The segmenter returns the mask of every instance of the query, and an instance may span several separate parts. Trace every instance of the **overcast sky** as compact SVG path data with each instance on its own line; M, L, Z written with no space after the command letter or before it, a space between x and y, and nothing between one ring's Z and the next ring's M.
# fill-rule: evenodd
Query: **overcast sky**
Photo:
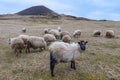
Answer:
M115 20L117 21L120 20L120 0L0 0L0 14L10 14L18 12L24 9L28 8L32 6L43 5L47 7L60 14L65 14L81 17L85 17L87 18L101 20L99 19Z

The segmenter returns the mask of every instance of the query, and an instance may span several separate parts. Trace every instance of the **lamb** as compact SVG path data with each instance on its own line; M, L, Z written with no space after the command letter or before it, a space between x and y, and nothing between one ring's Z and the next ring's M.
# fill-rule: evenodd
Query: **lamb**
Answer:
M22 32L25 33L26 33L26 28L22 28Z
M101 31L99 30L94 30L93 35L95 37L100 37L101 33Z
M81 30L75 30L73 34L73 37L77 38L80 37L81 33Z
M49 47L50 53L50 64L51 76L54 76L54 68L57 63L64 62L71 62L71 67L72 69L76 69L75 63L75 59L76 59L80 56L80 52L82 52L86 50L86 45L87 41L82 41L84 40L81 41L77 43L70 43L72 44L61 42L56 42L52 43Z
M61 31L61 40L64 35L69 35L70 37L70 33L67 31Z
M18 56L18 53L21 53L22 51L25 47L24 42L21 38L17 37L13 37L15 38L10 38L9 40L9 44L10 44L12 49L13 49L16 56Z
M48 44L52 42L56 41L56 37L54 35L50 34L45 34L43 37L44 39L47 43Z
M115 35L113 30L106 30L106 35L104 35L108 38L114 38L115 36Z
M72 38L68 35L64 35L62 38L62 41L65 42L70 43L71 39Z
M41 50L46 48L46 43L43 37L31 36L30 36L27 42L26 53L30 53L30 48L37 49L38 47L40 52Z

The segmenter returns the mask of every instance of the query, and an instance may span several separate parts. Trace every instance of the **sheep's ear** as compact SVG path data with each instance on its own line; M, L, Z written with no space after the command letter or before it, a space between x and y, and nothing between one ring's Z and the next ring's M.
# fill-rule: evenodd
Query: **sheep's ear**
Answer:
M88 42L89 41L84 42L87 44Z

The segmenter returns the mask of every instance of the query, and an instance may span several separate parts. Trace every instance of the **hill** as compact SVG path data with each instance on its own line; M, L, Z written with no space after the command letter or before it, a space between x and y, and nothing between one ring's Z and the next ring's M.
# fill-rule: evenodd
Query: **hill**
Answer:
M15 14L22 15L41 15L45 16L52 15L59 15L57 13L46 7L41 5L42 6L34 6L21 11Z

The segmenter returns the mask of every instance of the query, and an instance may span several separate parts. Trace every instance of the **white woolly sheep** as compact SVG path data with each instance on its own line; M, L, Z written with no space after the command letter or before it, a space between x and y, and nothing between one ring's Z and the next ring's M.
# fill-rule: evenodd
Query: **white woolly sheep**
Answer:
M106 30L106 35L104 35L108 38L114 38L115 36L115 35L113 30Z
M55 29L51 29L49 32L49 33L54 35L56 38L57 39L61 38L60 37L61 32L59 32L59 31Z
M39 49L40 52L41 50L46 48L47 45L43 37L31 36L30 36L27 42L26 54L28 51L30 54L30 48L36 49L40 48Z
M22 28L22 32L25 33L26 32L26 28Z
M76 59L80 56L80 52L87 50L86 49L86 45L87 41L81 41L77 43L70 43L72 44L61 42L56 42L52 43L49 47L50 53L50 64L51 76L54 76L54 68L57 63L62 62L71 62L71 68L76 69L75 63L75 59Z
M81 30L75 30L73 34L73 37L77 38L80 37L81 33Z
M94 30L93 35L95 37L100 37L101 33L101 31L99 30Z
M65 42L70 43L71 39L72 38L68 35L64 35L62 38L62 41Z
M61 31L61 40L64 35L68 35L71 36L69 32L67 31Z
M13 49L16 56L17 56L19 52L20 54L25 47L24 42L21 38L17 37L13 37L15 38L10 38L9 40L9 44L10 44L12 49Z
M23 39L24 43L27 44L27 40L29 39L29 35L24 35L22 34L18 36L19 38Z
M50 34L45 34L43 37L44 39L47 43L48 44L52 42L56 41L56 37L54 35Z
M51 29L47 28L44 29L44 34L48 34Z

